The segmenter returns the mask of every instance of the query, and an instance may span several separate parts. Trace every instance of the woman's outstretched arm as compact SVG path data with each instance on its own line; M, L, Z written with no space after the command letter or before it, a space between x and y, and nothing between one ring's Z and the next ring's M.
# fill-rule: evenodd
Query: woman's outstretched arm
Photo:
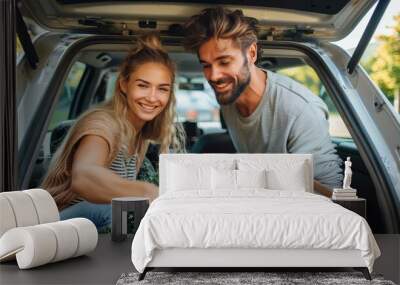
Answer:
M108 203L115 197L131 196L148 197L151 201L158 196L158 187L150 183L139 181L130 181L119 176L107 168L107 158L111 150L106 140L99 136L89 135L82 138L73 157L71 190L87 201L94 203Z

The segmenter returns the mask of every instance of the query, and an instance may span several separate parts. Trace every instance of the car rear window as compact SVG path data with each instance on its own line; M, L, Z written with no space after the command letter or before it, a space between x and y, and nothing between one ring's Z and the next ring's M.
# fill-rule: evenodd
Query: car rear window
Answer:
M73 64L73 65L64 84L62 93L59 98L56 106L53 113L48 129L50 131L55 127L61 122L70 119L69 117L70 111L73 101L75 95L80 82L86 69L86 64L78 61Z
M318 76L314 69L308 65L279 69L277 72L284 75L285 75L299 82L304 85L317 96L321 98L327 106L329 111L329 130L331 137L344 138L352 138L345 124L337 110L335 106Z

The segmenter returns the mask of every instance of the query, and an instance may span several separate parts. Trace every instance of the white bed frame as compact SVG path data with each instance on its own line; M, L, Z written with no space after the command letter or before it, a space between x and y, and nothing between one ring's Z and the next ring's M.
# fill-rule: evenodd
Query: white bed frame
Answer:
M370 274L365 262L362 258L360 250L340 250L318 249L255 249L221 248L217 249L213 248L207 249L181 248L170 248L168 249L159 249L155 250L153 257L143 272L139 275L139 280L142 280L147 272L156 268L236 268L240 271L246 271L246 268L290 268L301 267L336 268L351 267L362 272L367 280L371 280ZM180 161L201 159L202 160L206 159L211 163L219 159L265 159L270 163L274 163L274 160L287 159L289 155L285 154L202 154L199 159L199 155L189 154L169 154L160 156L160 194L166 191L164 186L168 178L166 174L168 160L169 161L178 159ZM304 154L292 155L289 159L305 161L308 169L307 174L309 177L309 192L313 192L313 167L311 155Z
M212 248L208 249L178 248L168 248L170 249L155 250L153 257L143 272L139 276L139 281L144 279L147 272L157 268L206 268L211 271L217 268L233 268L239 271L246 271L246 269L263 268L339 268L349 267L362 272L367 281L372 279L359 250L338 250L316 249L239 249L235 248L219 249Z
M234 248L226 249L220 249L212 248L208 249L178 248L162 249L157 249L154 253L153 259L148 265L148 267L242 267L337 267L364 267L366 266L359 250L337 250L315 249L241 249Z

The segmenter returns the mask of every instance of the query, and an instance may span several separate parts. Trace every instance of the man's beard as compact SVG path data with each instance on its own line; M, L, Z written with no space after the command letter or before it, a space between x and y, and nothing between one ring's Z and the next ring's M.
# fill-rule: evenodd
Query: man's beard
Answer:
M244 63L238 76L238 80L236 83L233 79L232 82L233 86L231 90L227 92L223 93L218 93L215 88L213 84L219 84L228 82L231 80L228 78L223 78L215 82L210 82L210 83L214 90L216 97L217 102L221 105L228 105L234 103L244 90L246 89L250 82L251 77L250 75L250 71L246 60Z

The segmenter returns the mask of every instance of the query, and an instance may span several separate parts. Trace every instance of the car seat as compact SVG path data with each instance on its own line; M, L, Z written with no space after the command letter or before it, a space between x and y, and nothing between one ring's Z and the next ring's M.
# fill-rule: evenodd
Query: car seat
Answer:
M191 149L191 153L235 153L237 152L233 144L228 131L225 123L223 119L222 114L220 114L221 126L224 132L217 133L207 134L200 136Z
M182 123L183 128L185 132L186 140L186 146L185 144L186 149L191 149L191 147L195 144L198 139L203 133L203 131L197 127L197 122L186 121Z
M53 130L51 134L50 141L50 151L51 155L53 155L61 144L68 132L72 125L74 124L75 120L67 120L59 123Z

